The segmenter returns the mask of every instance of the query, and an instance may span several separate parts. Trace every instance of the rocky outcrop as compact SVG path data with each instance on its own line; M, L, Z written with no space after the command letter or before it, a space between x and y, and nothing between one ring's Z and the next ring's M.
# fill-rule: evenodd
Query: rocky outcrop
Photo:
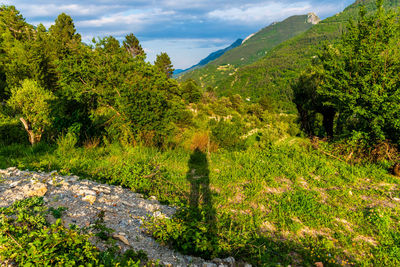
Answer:
M315 13L312 12L307 14L308 15L307 19L307 23L310 23L314 25L318 24L321 20Z
M89 227L98 219L99 212L103 213L105 226L114 230L113 238L117 240L122 250L133 249L137 251L142 250L147 253L150 260L158 261L165 266L232 266L236 265L233 258L218 261L218 265L214 262L207 262L200 258L183 255L159 244L152 237L148 236L143 228L143 223L150 216L162 216L169 217L174 214L175 208L160 204L155 198L144 199L142 195L118 186L106 185L87 180L82 180L75 176L61 176L54 172L49 173L22 171L15 168L0 170L0 207L8 206L17 200L21 200L27 197L36 196L43 196L46 206L55 208L62 207L67 208L61 218L64 225L74 224L80 227ZM92 241L100 249L105 249L105 245L98 240Z

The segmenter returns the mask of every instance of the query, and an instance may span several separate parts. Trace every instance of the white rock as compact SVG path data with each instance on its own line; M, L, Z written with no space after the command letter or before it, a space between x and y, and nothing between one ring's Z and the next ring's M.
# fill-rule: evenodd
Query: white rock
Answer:
M16 181L12 183L8 186L11 188L13 188L19 185L21 181Z
M125 244L125 245L130 246L130 244L128 240L125 236L117 234L115 234L114 233L113 238L120 241Z
M234 266L235 262L235 259L232 257L227 257L229 258L225 258L223 261L231 266Z
M35 196L40 197L44 196L47 192L48 190L46 185L41 183L37 184L36 185L32 190L28 191L26 195L29 197L33 197Z
M96 200L96 197L92 195L87 195L83 197L82 200L88 202L92 205L93 205Z

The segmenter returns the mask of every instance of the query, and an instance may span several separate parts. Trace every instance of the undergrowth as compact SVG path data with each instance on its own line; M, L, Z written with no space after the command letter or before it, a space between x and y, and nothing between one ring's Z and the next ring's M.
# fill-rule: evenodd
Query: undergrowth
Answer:
M0 260L10 263L14 263L20 266L139 266L141 258L146 263L147 257L141 252L136 252L129 250L123 254L119 253L115 246L111 246L109 250L101 252L89 242L90 235L84 229L80 229L73 225L68 228L64 227L59 218L65 209L61 208L57 209L48 209L44 204L43 198L35 197L14 202L11 206L0 208ZM45 219L50 213L57 219L55 223L51 224Z
M195 156L195 152L180 149L159 151L153 148L111 145L89 148L74 148L67 154L60 156L56 149L48 146L39 147L11 146L0 148L0 168L15 166L19 168L45 171L56 170L65 175L72 173L82 177L127 187L146 196L155 196L163 202L178 205L181 209L173 218L155 219L147 224L148 231L159 241L184 253L208 258L232 256L257 266L275 265L312 265L316 262L323 262L325 266L395 266L400 264L400 231L398 223L400 219L400 198L399 179L391 175L388 168L393 162L387 161L383 163L346 161L343 157L321 144L317 150L307 139L292 138L271 143L266 142L247 150L231 151L220 150L209 155L205 153Z

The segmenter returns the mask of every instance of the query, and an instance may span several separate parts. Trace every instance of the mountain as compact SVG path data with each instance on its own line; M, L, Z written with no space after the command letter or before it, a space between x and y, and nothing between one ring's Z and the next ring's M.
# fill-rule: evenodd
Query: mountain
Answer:
M320 20L315 14L311 13L306 15L299 15L290 17L281 22L276 22L247 37L240 46L230 50L219 57L202 68L187 72L179 78L182 80L192 78L205 84L213 86L218 80L222 79L227 70L234 70L238 67L248 65L262 58L273 48L283 42L306 31L319 22Z
M213 65L222 65L229 64L237 66L247 65L265 56L266 53L272 48L286 40L303 32L319 22L321 20L313 13L310 14L290 17L281 22L275 22L248 37L243 41L242 45L226 53L222 56L211 63Z
M216 59L217 59L223 55L230 50L231 50L237 47L242 44L243 40L244 39L238 39L228 47L225 48L212 53L205 58L201 60L198 64L194 65L189 68L184 70L180 69L178 69L174 71L174 75L182 74L183 73L197 68L203 66Z
M292 94L291 85L298 78L302 71L310 65L312 58L316 56L319 49L325 41L334 42L339 39L342 33L346 28L349 19L356 19L359 13L359 7L364 4L367 11L373 11L375 8L375 0L358 0L341 12L320 22L302 33L292 38L281 43L273 48L262 58L251 64L238 67L229 66L224 68L220 66L207 73L201 73L200 75L191 77L198 81L204 87L210 86L214 87L219 95L239 94L243 97L255 101L262 97L272 103L277 111L286 112L297 112L292 100ZM400 5L400 0L385 0L384 3L385 8L392 8Z

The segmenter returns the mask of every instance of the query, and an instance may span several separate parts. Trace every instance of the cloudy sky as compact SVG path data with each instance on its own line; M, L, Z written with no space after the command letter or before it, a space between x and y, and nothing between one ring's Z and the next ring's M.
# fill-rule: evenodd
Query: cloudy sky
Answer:
M196 63L211 52L227 46L234 42L238 38L244 38L250 34L257 31L275 21L280 21L292 15L316 12L322 19L341 11L356 0L115 0L111 1L101 0L0 0L0 4L15 5L21 12L29 23L35 24L42 23L47 27L52 24L59 13L64 12L72 17L79 32L87 42L94 37L99 37L110 35L122 40L125 35L132 32L138 37L147 54L148 60L153 61L156 55L161 52L168 52L176 68L186 68Z

